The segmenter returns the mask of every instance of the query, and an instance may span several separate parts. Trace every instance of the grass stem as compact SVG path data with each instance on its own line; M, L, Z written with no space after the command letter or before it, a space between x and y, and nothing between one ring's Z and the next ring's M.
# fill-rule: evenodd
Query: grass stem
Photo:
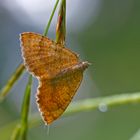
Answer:
M47 25L44 31L43 35L46 36L48 33L49 28L53 17L56 10L57 6L59 2L59 0L57 0L54 7L50 17Z
M28 124L28 118L29 114L28 116L29 112L30 102L31 90L32 80L32 76L30 75L28 82L26 87L23 101L21 115L21 123L20 134L21 140L26 140L27 138Z
M23 72L25 68L23 64L19 64L21 65L19 66L18 67L15 72L14 72L10 78L7 82L5 86L4 86L0 92L0 102L3 101L3 100L6 96L10 90L13 86L14 84L19 78Z

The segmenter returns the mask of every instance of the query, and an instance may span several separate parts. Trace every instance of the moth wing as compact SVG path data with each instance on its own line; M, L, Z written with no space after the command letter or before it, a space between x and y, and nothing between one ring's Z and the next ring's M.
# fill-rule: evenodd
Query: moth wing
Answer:
M53 77L63 69L73 65L77 63L79 60L76 54L68 49L64 48L62 45L58 44L46 37L42 36L42 35L30 32L25 32L20 35L21 45L22 54L24 59L24 63L29 72L30 72L34 75L40 78L44 77L48 79L52 78Z
M69 71L65 71L65 73L60 73L59 75L52 79L47 81L43 80L42 80L38 89L37 98L38 105L43 117L45 123L49 124L51 123L59 117L60 117L67 107L71 101L81 83L83 76L83 70L73 70L69 69Z

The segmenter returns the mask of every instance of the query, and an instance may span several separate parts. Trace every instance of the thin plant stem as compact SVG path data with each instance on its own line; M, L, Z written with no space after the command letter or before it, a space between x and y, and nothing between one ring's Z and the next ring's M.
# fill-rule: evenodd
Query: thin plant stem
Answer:
M59 2L59 0L57 0L54 7L50 17L47 25L44 31L43 35L46 36L48 32L52 19L56 10L57 6Z
M14 84L18 79L23 72L25 68L23 64L21 64L12 75L6 84L2 89L0 92L0 102L4 99L10 90L13 86Z
M30 103L31 90L32 80L32 76L30 75L25 91L24 97L22 105L21 118L21 120L17 122L17 125L14 130L11 136L11 140L18 140L20 137L20 140L26 140L27 136L28 126L28 118Z
M126 93L110 96L103 97L91 98L74 102L70 104L70 105L67 109L63 115L64 118L64 116L68 116L81 112L91 111L94 110L98 110L102 112L109 111L110 109L111 108L116 106L132 104L140 104L140 92L136 92L138 93ZM29 127L32 128L33 128L41 124L42 120L38 112L34 114L32 114L29 118ZM5 130L11 126L12 124L15 125L15 123L19 121L19 120L14 121L16 122L8 123L3 129ZM2 131L3 132L1 127L0 132ZM105 108L105 110L102 109Z
M63 115L64 118L64 116L68 116L81 112L85 112L89 111L98 110L102 112L109 111L110 109L111 108L116 106L132 104L140 104L140 92L136 93L127 93L121 94L110 96L94 98L91 98L79 101L74 102L69 105L67 109ZM30 126L30 128L35 127L41 124L42 120L41 121L40 115L36 114L32 115L29 120Z
M62 0L60 5L60 9L59 10L57 23L56 28L56 43L59 43L63 45L65 44L66 32L66 0Z
M30 75L26 88L23 101L21 115L21 123L20 136L21 140L26 140L27 138L28 123L28 118L30 103L31 90L32 80L32 76Z
M140 92L136 93L129 93L110 96L104 97L100 97L96 98L86 99L82 101L79 101L75 102L72 104L71 105L66 112L65 115L69 115L75 113L86 111L89 111L97 109L102 112L109 111L109 108L116 106L130 104L134 104L139 103L140 105Z
M10 140L18 140L19 139L20 129L21 128L19 124L15 127L15 128L13 132Z

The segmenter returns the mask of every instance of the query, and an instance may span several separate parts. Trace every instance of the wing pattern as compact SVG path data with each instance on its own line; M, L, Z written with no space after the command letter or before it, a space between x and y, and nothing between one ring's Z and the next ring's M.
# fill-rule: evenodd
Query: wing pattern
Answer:
M26 66L27 70L39 79L39 86L37 92L37 102L42 115L44 120L46 124L50 124L51 123L59 117L65 110L71 101L80 84L82 80L83 74L84 69L88 67L88 63L86 62L79 62L79 58L78 57L75 53L61 45L56 43L48 38L38 34L29 32L26 32L21 34L20 38L21 42L21 48L25 66Z

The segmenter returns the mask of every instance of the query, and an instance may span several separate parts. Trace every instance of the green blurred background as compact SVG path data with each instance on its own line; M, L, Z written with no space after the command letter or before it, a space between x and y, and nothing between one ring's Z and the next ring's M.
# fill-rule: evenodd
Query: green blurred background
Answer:
M83 82L74 99L75 100L119 94L136 92L140 91L140 54L139 56L140 48L140 0L89 0L85 1L79 0L68 1L67 16L67 46L71 49L79 53L82 59L93 63L85 73ZM129 140L136 132L140 126L139 118L140 118L139 104L134 104L132 105L127 105L110 108L105 112L100 112L99 110L88 112L79 113L65 118L62 117L52 124L50 130L50 135L47 135L47 129L41 122L40 125L29 130L29 139L40 140L121 140ZM54 3L49 0L43 0L39 1L15 0L11 1L9 0L1 1L0 2L0 88L2 88L14 70L22 60L21 55L19 41L19 33L27 31L42 33L48 19ZM15 85L6 99L0 106L0 140L9 140L13 130L14 125L9 125L20 117L20 112L21 104L26 83L27 83L27 74L26 72ZM31 113L38 112L36 105L35 96L37 85L36 79L34 79L33 89L31 103ZM54 38L55 25L57 14L56 14L49 32L49 37Z

